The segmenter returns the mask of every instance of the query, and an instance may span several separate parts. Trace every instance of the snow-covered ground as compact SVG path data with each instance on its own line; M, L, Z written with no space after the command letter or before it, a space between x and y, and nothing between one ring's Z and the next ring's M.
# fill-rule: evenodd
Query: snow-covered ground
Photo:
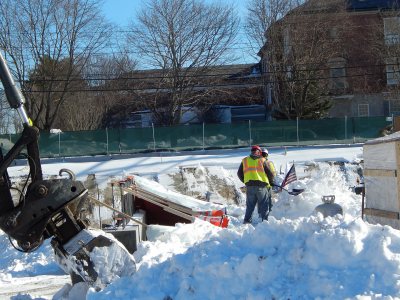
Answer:
M230 185L239 191L243 184L236 178L236 172L242 158L248 155L249 149L242 149L169 154L165 153L122 158L115 157L66 159L43 161L43 172L48 175L57 174L60 168L72 169L80 180L85 181L88 174L95 174L97 182L103 189L110 179L135 174L154 180L166 188L184 191L198 197L213 189L211 199L226 206L230 219L229 228L223 229L202 221L191 224L179 224L161 234L158 226L150 226L152 240L141 243L135 255L138 270L133 276L120 278L98 293L82 284L71 285L69 280L54 261L51 247L48 242L32 254L21 253L13 249L5 235L0 233L0 299L232 299L400 299L400 232L387 226L368 224L361 219L361 196L354 194L350 188L356 184L358 164L362 158L362 145L352 146L338 146L270 149L270 158L281 173L278 178L282 179L288 165L295 162L298 181L291 184L289 188L305 188L304 192L298 196L291 196L284 192L274 195L274 205L269 220L259 223L256 217L252 225L242 225L245 208L242 202L231 201L229 194L219 190L208 179ZM343 207L344 215L325 219L314 211L324 195L335 195L337 203ZM27 173L26 165L17 165L8 170L13 180ZM176 174L185 175L185 187L177 185ZM194 172L182 172L187 168Z

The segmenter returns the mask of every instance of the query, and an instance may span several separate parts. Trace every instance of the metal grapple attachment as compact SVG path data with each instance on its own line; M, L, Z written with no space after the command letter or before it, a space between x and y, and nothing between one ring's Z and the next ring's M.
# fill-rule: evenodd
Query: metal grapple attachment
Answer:
M56 260L65 272L70 275L73 283L84 281L99 291L115 279L124 276L128 276L136 272L136 265L133 257L119 241L115 239L113 235L108 234L101 230L88 229L88 225L80 219L79 209L84 201L87 201L87 190L80 181L76 181L73 173L68 170L69 178L46 180L39 180L30 184L23 201L15 207L9 206L6 211L0 209L0 228L13 240L17 242L12 244L20 251L29 252L33 251L39 247L45 239L52 237L51 243L54 250Z
M104 231L91 229L85 229L80 232L64 245L60 245L56 239L52 239L52 245L55 251L56 260L66 273L70 274L73 283L84 281L97 290L101 289L116 279L125 276L130 276L136 272L136 265L133 257L119 241L115 239L113 235L105 233Z
M23 125L23 130L19 138L8 152L4 156L0 146L0 227L10 238L15 248L20 251L29 252L33 251L39 247L45 239L52 237L52 243L57 257L68 273L81 279L98 288L110 282L114 277L135 272L135 262L124 246L104 233L95 235L87 229L87 225L79 217L72 207L75 203L77 208L86 198L87 190L81 182L75 180L75 176L71 170L61 169L59 176L66 172L70 178L43 180L39 149L39 129L34 126L24 107L25 99L15 83L5 60L0 52L0 80L4 88L6 97L10 106L18 111ZM29 165L29 171L24 187L20 190L12 185L7 170L10 165L20 154L24 154ZM18 190L20 199L14 199L11 190ZM21 153L25 148L28 153ZM110 272L107 272L106 266L110 268Z

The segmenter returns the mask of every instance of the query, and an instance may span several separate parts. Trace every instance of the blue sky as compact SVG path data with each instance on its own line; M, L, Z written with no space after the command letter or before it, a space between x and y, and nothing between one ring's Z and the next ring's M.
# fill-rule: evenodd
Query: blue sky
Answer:
M118 24L122 26L128 25L130 19L134 17L136 10L140 8L142 1L140 0L104 0L103 10L106 16L110 21Z
M104 0L103 9L104 13L108 20L123 27L128 25L131 20L135 17L137 11L141 9L144 0ZM204 0L209 2L216 1L220 1L236 5L240 17L244 18L246 11L246 0ZM250 57L247 53L244 48L245 46L243 41L237 47L242 49L237 51L238 61L235 63L252 63L256 62L254 58ZM238 35L244 39L244 35L242 32Z
M104 0L103 10L106 16L109 20L122 26L126 26L129 22L129 20L133 18L135 14L136 10L140 9L143 2L142 0ZM232 3L237 5L240 14L244 14L245 10L246 1L242 0L225 0L222 2ZM215 0L206 0L211 2Z

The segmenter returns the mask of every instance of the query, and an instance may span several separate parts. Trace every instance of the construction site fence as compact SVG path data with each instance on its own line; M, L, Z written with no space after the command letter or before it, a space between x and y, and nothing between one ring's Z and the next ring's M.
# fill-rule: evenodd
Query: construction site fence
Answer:
M317 120L282 120L258 122L254 121L247 121L239 123L221 124L206 124L180 125L165 127L129 128L107 129L88 131L58 132L56 133L40 132L39 145L41 157L61 157L140 153L142 152L200 150L245 147L256 144L269 147L278 146L297 146L331 144L348 144L361 143L382 136L392 124L392 118L382 117L347 117L345 118L333 118ZM20 134L0 135L0 141L3 154L8 151L19 138Z

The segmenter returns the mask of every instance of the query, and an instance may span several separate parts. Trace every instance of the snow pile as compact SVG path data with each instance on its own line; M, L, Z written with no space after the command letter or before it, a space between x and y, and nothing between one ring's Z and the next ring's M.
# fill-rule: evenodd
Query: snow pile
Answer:
M39 250L31 253L26 253L20 252L13 248L7 236L0 229L0 282L6 279L10 279L14 277L23 277L49 274L56 275L56 274L61 275L63 272L54 260L49 259L52 255L52 249L48 240L46 240Z
M355 185L359 166L351 163L358 161L362 154L360 147L338 147L291 150L273 149L269 155L278 170L294 161L299 180L291 184L289 188L305 188L304 192L296 197L288 195L285 191L274 195L274 206L268 221L243 225L244 205L229 204L227 209L231 219L228 229L223 229L199 220L192 224L179 224L166 230L159 226L150 226L148 235L151 239L139 245L138 251L134 254L138 269L135 274L118 279L99 292L79 284L73 286L66 284L52 299L219 299L398 299L400 295L400 233L390 227L365 223L361 218L361 196L353 194L351 187ZM212 173L215 169L220 175L222 166L239 192L242 185L234 176L241 158L248 154L247 150L214 155L190 156L161 158L133 158L132 160L79 164L79 177L91 172L105 176L115 176L117 172L134 173L155 178L164 186L171 187L173 180L165 174L177 173L179 166L200 164L208 170L196 173L196 182L202 181L201 174ZM337 204L343 207L344 215L325 218L313 211L324 195L335 195ZM16 274L8 270L7 264L13 264L12 254L8 260L1 260L0 289L7 288L6 278L13 279ZM48 267L52 266L51 249L46 245L38 251L48 258ZM33 299L45 294L16 295L13 299ZM9 244L3 251L6 255L13 250ZM197 192L202 192L202 184L195 184ZM21 263L28 266L32 263L28 258ZM340 164L327 163L322 161L343 162ZM58 164L57 168L69 166Z
M340 165L325 163L313 164L313 168L305 167L303 178L289 185L289 189L296 188L306 189L303 193L295 197L291 196L284 192L278 194L278 200L273 208L272 215L278 218L293 218L304 217L310 215L316 206L322 203L322 196L335 195L335 202L343 207L344 212L355 217L361 217L361 196L354 193L351 188L356 184L358 165L350 164L347 163Z
M89 290L88 299L262 299L337 299L354 298L361 295L380 296L399 295L400 232L387 227L368 225L361 220L341 217L324 219L319 215L294 220L286 219L278 220L273 218L254 227L244 225L239 228L223 230L201 222L178 227L161 241L143 243L137 254L137 259L140 263L139 270L134 276L118 280L99 293Z
M62 132L62 130L58 129L50 129L50 133L55 134L61 134Z

